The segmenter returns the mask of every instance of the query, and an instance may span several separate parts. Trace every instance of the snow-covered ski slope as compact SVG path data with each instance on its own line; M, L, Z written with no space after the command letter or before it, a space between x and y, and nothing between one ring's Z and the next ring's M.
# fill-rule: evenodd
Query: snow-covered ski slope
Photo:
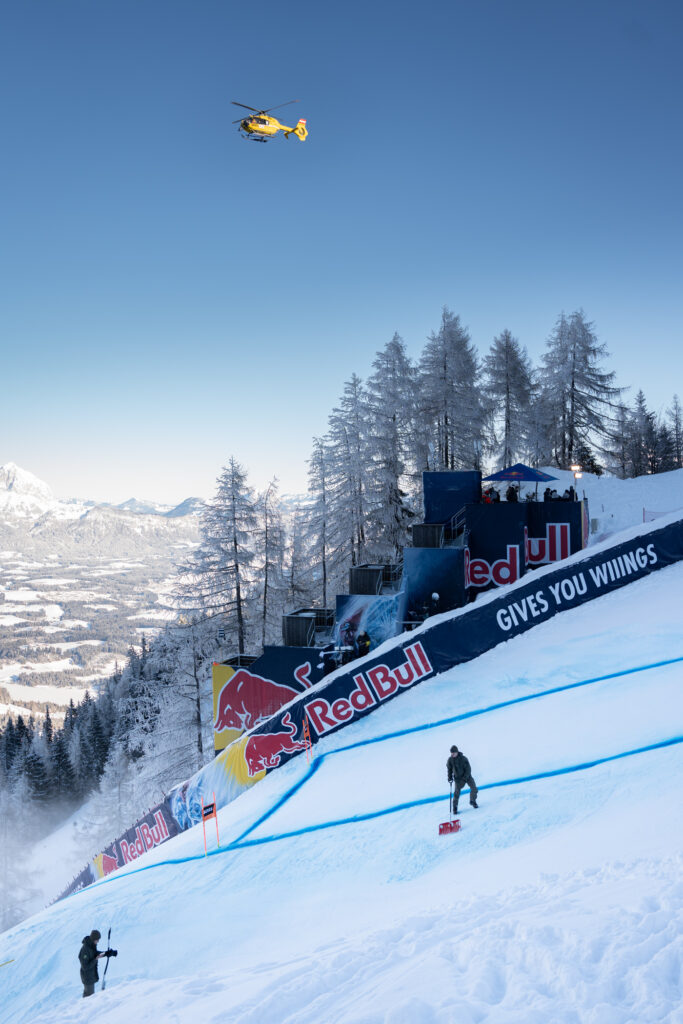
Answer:
M429 680L365 719L316 745L313 764L299 756L219 813L221 850L204 859L201 826L0 936L0 961L15 958L0 977L3 1022L216 1022L242 1024L403 1024L683 1022L683 891L681 769L683 765L683 565L675 565L555 618L450 672ZM480 810L471 810L463 793L460 834L438 837L438 822L449 816L445 762L454 741L469 755L480 790ZM106 991L82 1001L76 956L81 938L95 926L105 935L109 925L120 956L110 965Z

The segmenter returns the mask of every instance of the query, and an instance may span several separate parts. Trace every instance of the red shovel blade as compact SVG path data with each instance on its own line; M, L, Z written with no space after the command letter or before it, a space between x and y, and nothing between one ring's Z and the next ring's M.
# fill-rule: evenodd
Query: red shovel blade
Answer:
M441 835L458 832L461 827L460 819L455 819L450 821L444 822L439 825L439 835Z

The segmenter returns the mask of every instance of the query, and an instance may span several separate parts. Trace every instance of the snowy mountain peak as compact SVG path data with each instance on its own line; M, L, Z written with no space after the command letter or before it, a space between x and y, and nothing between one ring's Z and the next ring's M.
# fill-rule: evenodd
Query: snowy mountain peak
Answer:
M12 461L0 467L0 490L11 492L16 495L36 498L40 501L50 503L55 500L53 492L49 486L31 473L19 467Z
M50 487L34 475L18 466L12 461L0 467L0 512L21 518L32 517L53 510L58 504Z
M196 497L191 497L186 499L178 505L165 513L167 518L175 518L188 515L199 516L205 506L204 500Z

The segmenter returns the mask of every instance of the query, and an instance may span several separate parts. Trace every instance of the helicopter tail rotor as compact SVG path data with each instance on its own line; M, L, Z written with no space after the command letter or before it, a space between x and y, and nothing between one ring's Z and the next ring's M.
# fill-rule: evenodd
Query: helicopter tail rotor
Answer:
M285 137L289 137L290 134L295 134L302 142L307 138L308 132L306 126L306 119L300 119L295 127L289 131L285 133Z

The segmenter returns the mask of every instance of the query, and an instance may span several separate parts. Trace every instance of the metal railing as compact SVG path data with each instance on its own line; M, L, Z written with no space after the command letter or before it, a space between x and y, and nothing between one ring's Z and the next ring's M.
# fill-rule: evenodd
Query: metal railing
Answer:
M465 505L458 512L454 513L444 526L444 543L448 543L452 545L463 546L467 545L468 532L466 528L466 522L467 514Z

